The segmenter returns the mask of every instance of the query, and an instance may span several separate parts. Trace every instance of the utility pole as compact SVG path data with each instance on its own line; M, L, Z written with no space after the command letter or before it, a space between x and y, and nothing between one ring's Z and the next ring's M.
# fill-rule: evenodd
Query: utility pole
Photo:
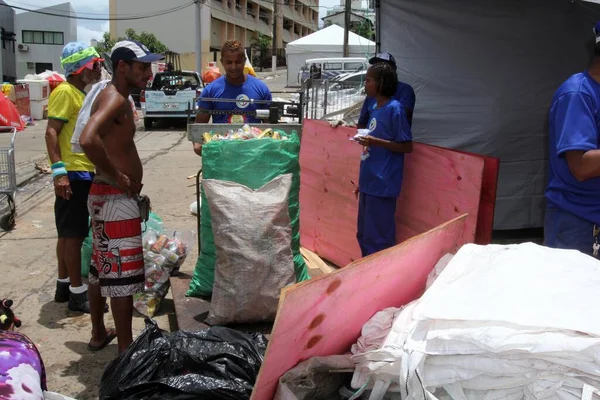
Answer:
M343 56L348 58L349 54L349 32L351 16L351 10L352 0L345 0L345 10L344 35Z
M195 38L196 66L196 70L200 75L202 72L202 31L201 27L202 11L202 4L204 0L195 0Z
M272 72L274 77L276 76L277 64L277 53L278 31L277 27L278 23L279 1L283 0L276 0L273 2L274 8L273 28L272 51Z

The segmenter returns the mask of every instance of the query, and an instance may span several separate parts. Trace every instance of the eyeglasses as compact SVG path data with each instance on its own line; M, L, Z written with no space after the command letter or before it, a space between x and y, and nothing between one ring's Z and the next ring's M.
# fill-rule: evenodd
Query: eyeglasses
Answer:
M86 64L84 67L91 70L100 70L101 66L100 62L93 62Z

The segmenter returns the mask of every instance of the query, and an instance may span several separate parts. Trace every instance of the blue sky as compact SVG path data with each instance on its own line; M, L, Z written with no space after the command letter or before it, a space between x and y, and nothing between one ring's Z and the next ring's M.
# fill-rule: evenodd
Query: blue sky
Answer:
M78 20L78 39L88 44L91 39L101 39L103 32L109 30L107 21L84 21ZM108 14L108 1L74 0L69 0L77 13L87 13L86 16L95 17L102 17ZM53 5L64 3L64 0L5 0L6 3L13 6L19 6L31 9L42 7L50 7ZM340 4L340 0L320 0L319 3L321 7L321 17L325 15L327 9ZM168 2L165 2L165 8L169 8Z

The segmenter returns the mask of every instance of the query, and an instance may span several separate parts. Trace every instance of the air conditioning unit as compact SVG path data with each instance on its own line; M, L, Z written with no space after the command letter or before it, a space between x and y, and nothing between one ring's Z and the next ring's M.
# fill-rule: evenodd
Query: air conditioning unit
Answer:
M18 44L18 50L23 52L27 52L29 50L29 46L25 44Z

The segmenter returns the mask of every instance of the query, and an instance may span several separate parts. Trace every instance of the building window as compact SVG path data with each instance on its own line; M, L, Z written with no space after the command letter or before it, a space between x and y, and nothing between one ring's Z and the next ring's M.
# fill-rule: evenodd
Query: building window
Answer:
M35 31L27 30L22 31L22 42L25 44L36 44L59 45L64 45L64 36L63 32Z
M6 42L12 42L13 53L14 51L14 43L16 40L16 34L13 32L7 31L3 28L1 28L0 31L0 35L2 42L2 48L6 50ZM12 43L9 43L9 47L10 45Z
M247 15L252 16L250 17L255 18L254 6L253 3L248 2L247 5Z
M259 19L268 25L271 23L271 17L270 13L266 12L266 9L259 7Z

